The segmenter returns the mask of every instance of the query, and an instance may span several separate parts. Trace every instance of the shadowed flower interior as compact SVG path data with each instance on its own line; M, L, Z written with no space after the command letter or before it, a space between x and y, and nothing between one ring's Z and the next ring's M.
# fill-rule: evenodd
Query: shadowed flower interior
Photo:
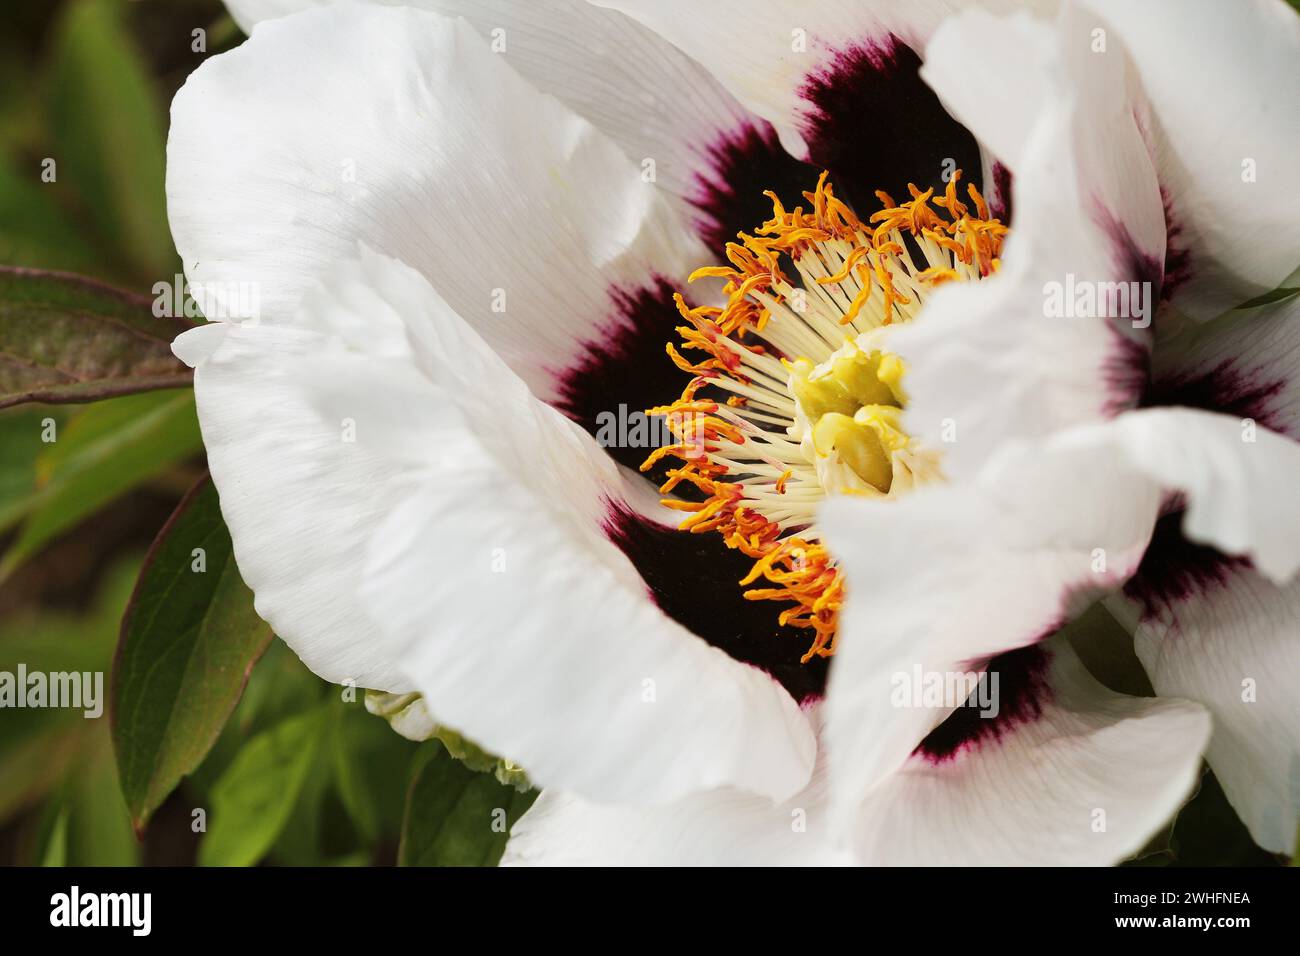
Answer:
M666 346L673 363L693 376L676 402L648 410L664 417L675 441L656 450L641 466L645 472L665 458L677 460L660 489L667 507L687 513L679 528L690 533L719 532L725 544L755 561L740 583L748 600L786 602L778 623L814 632L803 662L832 654L844 588L842 571L821 540L816 521L817 506L830 494L889 498L942 477L939 450L922 446L902 429L904 363L887 347L890 327L915 318L935 288L948 282L977 280L996 272L1006 231L972 184L961 199L957 169L942 195L909 184L910 200L900 203L884 192L875 193L883 206L864 221L836 195L825 171L803 205L788 211L772 191L773 217L724 247L729 265L701 267L689 279L723 278L725 304L690 307L679 293L674 299L687 324L678 327L683 344ZM705 353L693 363L684 350Z

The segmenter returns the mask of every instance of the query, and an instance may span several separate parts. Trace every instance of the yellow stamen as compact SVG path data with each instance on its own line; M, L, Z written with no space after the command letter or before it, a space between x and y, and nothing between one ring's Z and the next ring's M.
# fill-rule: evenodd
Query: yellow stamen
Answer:
M648 456L643 471L670 457L680 460L660 489L665 496L684 485L694 488L704 500L664 499L664 505L685 515L679 527L693 533L718 532L727 546L754 560L741 582L745 599L786 603L778 623L813 633L803 661L833 654L838 617L844 597L843 575L816 528L816 504L829 494L892 497L938 475L936 453L919 447L901 428L906 365L872 338L885 327L914 317L931 289L949 282L978 279L997 271L1006 226L990 217L987 203L973 185L965 186L969 204L960 198L958 170L940 196L909 183L910 199L900 204L882 190L875 194L883 206L864 219L835 195L826 171L804 198L809 205L787 209L771 190L772 216L751 233L741 233L722 250L729 265L703 265L689 277L723 279L724 306L690 308L679 294L673 298L683 319L681 348L706 353L697 363L687 360L672 343L666 348L673 363L693 377L675 402L649 411L664 417L675 440ZM696 397L704 387L727 396Z

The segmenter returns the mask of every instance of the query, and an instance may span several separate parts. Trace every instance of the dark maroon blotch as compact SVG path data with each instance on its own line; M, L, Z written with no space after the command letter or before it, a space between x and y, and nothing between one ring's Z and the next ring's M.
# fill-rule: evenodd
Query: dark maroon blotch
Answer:
M1247 368L1237 358L1226 358L1212 367L1188 370L1174 369L1157 373L1150 379L1140 402L1141 407L1180 406L1222 413L1241 418L1249 418L1272 430L1300 438L1276 412L1274 400L1283 394L1287 385L1286 379L1271 375L1263 368ZM1190 275L1190 255L1182 245L1182 228L1173 215L1168 192L1162 187L1161 191L1167 235L1160 301L1167 302L1172 294Z
M626 554L646 582L658 606L673 620L735 659L762 669L785 687L796 701L802 702L823 696L828 670L828 659L818 657L802 665L799 660L811 642L810 631L778 626L777 616L787 606L774 601L747 601L738 582L746 576L754 562L737 551L727 548L717 533L692 534L657 525L618 506L609 516L606 529L609 538Z
M1113 350L1102 365L1101 374L1108 398L1104 413L1113 416L1141 404L1142 397L1148 389L1151 376L1151 349L1149 337L1132 335L1113 329Z
M1273 403L1286 389L1286 380L1278 378L1270 379L1260 370L1241 369L1233 359L1225 359L1209 369L1158 376L1148 387L1142 401L1143 407L1180 406L1218 412L1242 419L1252 419L1260 425L1287 434L1286 424L1275 413Z
M1040 644L1036 643L991 658L985 669L989 672L998 674L998 713L996 717L984 717L973 699L965 706L959 707L918 745L914 752L933 763L942 763L965 751L976 748L991 740L1000 740L1015 728L1038 718L1051 697L1051 689L1047 678L1051 654Z
M1166 235L1164 259L1140 247L1125 224L1105 207L1098 208L1098 221L1111 239L1121 279L1150 283L1153 290L1153 302L1158 305L1168 302L1174 291L1189 277L1189 253L1181 246L1183 230L1173 214L1168 193L1162 187L1161 196Z
M1143 622L1172 617L1175 606L1195 596L1202 596L1227 587L1234 575L1251 567L1251 562L1246 558L1229 556L1211 546L1191 542L1181 531L1185 507L1180 497L1174 497L1156 523L1151 540L1135 573L1124 586L1123 593L1140 607Z
M701 214L697 227L703 241L720 257L726 242L735 241L738 231L752 232L772 216L772 203L763 193L768 190L774 191L788 209L802 203L802 193L815 187L820 170L793 157L783 148L770 124L763 122L724 132L707 150L710 168L697 176L695 191L689 200Z
M922 190L931 186L942 192L945 160L954 160L967 182L979 182L982 158L975 138L947 112L920 74L921 60L915 51L892 33L881 40L860 43L836 53L829 66L808 76L799 92L812 106L800 131L808 144L810 161L819 168L829 169L838 194L852 203L860 216L877 207L874 190L887 190L897 202L909 198L907 184L914 181Z
M1098 222L1111 241L1111 248L1117 279L1121 281L1146 283L1152 288L1152 304L1160 301L1163 293L1164 263L1158 256L1142 248L1125 223L1104 207L1099 206L1097 214Z
M1191 271L1190 254L1184 243L1182 226L1173 213L1171 199L1166 189L1161 186L1161 195L1166 231L1166 245L1160 301L1167 302L1178 287L1188 280Z
M662 276L652 276L649 285L637 289L611 289L610 316L604 338L585 344L581 363L560 373L558 409L594 435L598 432L600 413L617 413L622 403L630 414L677 400L688 379L671 361L665 351L666 344L680 339L674 328L684 321L673 303L673 286ZM654 448L610 446L606 449L619 463L637 469Z
M990 208L990 215L1005 225L1011 225L1013 212L1012 190L1013 186L1013 175L1010 169L1001 163L994 161L990 168L991 187L986 198Z
M1160 258L1140 246L1125 223L1099 203L1095 209L1096 222L1110 239L1115 281L1141 283L1150 290L1148 305L1151 323L1147 328L1134 328L1133 317L1116 315L1111 321L1116 348L1101 371L1110 398L1106 411L1113 415L1140 404L1151 378L1151 353L1155 337L1154 331L1163 284L1163 264Z

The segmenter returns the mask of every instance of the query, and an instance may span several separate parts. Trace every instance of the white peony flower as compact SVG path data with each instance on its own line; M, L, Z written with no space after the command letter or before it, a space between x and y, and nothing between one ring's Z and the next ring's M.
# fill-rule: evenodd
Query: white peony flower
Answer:
M167 188L174 238L205 312L234 317L184 333L174 348L194 369L201 425L239 566L266 619L318 675L401 696L405 733L446 725L525 769L544 794L514 829L506 862L1110 864L1136 852L1191 792L1204 752L1256 840L1272 851L1290 847L1300 810L1300 704L1288 690L1300 656L1300 529L1296 299L1216 319L1225 310L1280 284L1297 265L1300 223L1289 175L1300 123L1274 88L1295 88L1300 21L1279 2L992 4L922 2L548 3L421 1L414 6L230 0L251 39L198 69L174 101ZM1159 697L1124 697L1093 680L1059 631L1101 595L1135 627L1138 654ZM613 413L667 412L673 433L665 449L598 442ZM254 282L260 319L241 321L222 291Z

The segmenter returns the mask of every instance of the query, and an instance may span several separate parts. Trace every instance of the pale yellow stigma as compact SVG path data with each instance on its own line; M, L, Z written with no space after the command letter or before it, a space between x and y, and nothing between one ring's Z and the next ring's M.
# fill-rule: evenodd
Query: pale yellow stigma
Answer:
M668 495L686 483L704 500L666 499L665 505L688 514L680 528L695 533L719 531L727 545L756 560L742 587L764 579L769 586L745 591L747 599L788 602L779 622L815 632L805 659L832 654L843 589L842 574L822 543L816 520L818 506L830 494L894 497L940 476L938 451L922 447L902 430L905 364L889 350L890 327L914 319L934 288L947 282L976 280L995 272L1005 231L972 185L966 190L974 210L957 197L958 170L942 196L910 186L911 200L901 204L878 191L883 207L864 222L837 197L823 172L814 191L803 193L812 210L786 210L772 192L773 217L750 235L742 232L725 250L730 265L698 269L690 279L723 278L725 305L690 308L678 294L683 349L706 353L693 364L671 343L666 348L673 362L693 376L678 401L649 411L665 416L677 441L652 453L642 470L669 456L679 459L661 490Z

